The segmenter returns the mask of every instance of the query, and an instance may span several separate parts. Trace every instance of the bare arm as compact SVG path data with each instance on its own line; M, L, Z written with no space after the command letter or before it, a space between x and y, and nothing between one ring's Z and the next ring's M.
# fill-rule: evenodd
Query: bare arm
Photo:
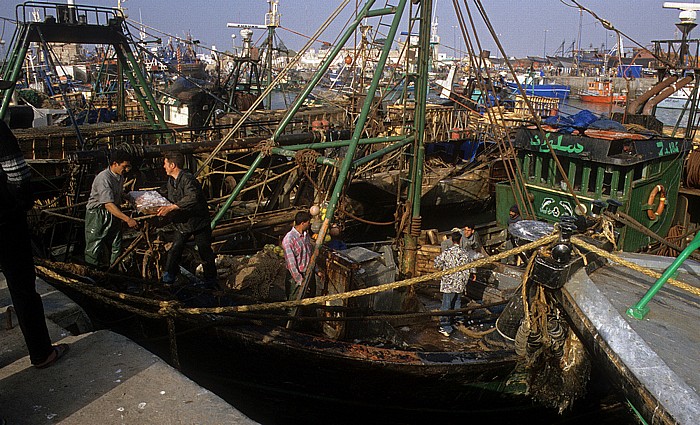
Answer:
M105 208L114 216L126 222L129 227L132 228L137 227L137 222L132 218L123 213L115 203L111 202L104 204Z

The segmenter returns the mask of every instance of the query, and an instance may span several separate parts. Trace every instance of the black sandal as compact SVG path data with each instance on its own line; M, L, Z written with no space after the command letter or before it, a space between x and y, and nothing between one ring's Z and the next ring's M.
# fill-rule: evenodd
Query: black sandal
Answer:
M57 344L52 347L53 351L44 362L34 365L35 368L39 369L43 369L48 367L52 365L69 351L69 344Z

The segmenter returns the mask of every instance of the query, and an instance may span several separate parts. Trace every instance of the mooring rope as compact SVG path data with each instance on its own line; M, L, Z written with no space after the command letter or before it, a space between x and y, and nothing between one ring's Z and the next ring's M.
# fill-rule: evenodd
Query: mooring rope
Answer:
M444 276L477 267L481 267L519 253L527 251L550 243L557 239L558 235L550 235L511 250L480 259L454 268L377 286L342 293L290 301L227 307L201 308L181 308L177 311L186 314L213 314L231 312L277 309L324 303L330 301L352 298L386 291L414 285L418 283L440 278Z
M551 235L538 240L492 256L483 258L452 269L432 273L387 284L341 293L297 300L238 306L203 308L186 308L176 301L157 301L133 295L126 294L86 284L76 279L63 276L43 266L37 265L36 268L39 273L63 283L87 295L118 307L123 306L125 310L146 316L150 318L168 316L179 314L195 315L200 314L216 314L289 308L363 296L409 286L439 278L451 274L477 267L481 267L519 253L534 249L552 242L559 236ZM132 307L128 308L115 300L126 300L159 307L158 313L153 313Z
M194 308L183 307L179 301L157 301L142 297L114 291L86 284L76 279L63 276L41 265L36 266L38 273L70 286L84 294L121 309L150 318L171 317L180 314L188 315L229 313L280 309L317 304L321 304L331 301L353 298L415 285L420 283L438 279L444 276L477 267L482 267L513 255L532 250L550 243L557 239L559 235L553 234L521 246L450 269L377 286L341 293L296 300L237 306ZM646 275L658 279L661 275L585 242L577 237L573 237L571 243L605 258ZM669 284L700 297L700 289L674 279L668 279ZM123 300L159 307L157 313L126 305L119 300Z
M580 247L595 253L600 256L622 265L638 272L656 279L660 278L661 274L632 262L624 259L616 255L596 247L582 240L578 237L572 237L571 242ZM667 282L671 285L700 297L700 289L672 278L669 278Z

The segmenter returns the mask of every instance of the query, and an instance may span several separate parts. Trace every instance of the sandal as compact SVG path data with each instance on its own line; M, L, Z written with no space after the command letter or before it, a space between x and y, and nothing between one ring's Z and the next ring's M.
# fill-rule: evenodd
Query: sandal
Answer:
M45 361L34 365L35 368L39 369L43 369L48 367L52 365L69 351L69 344L57 344L52 347L53 349L52 353L49 355Z

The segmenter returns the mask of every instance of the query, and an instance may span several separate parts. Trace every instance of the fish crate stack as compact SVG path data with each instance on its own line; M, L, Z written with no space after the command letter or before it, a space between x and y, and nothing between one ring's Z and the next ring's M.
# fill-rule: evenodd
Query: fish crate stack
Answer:
M420 276L440 271L434 267L434 260L441 252L440 243L441 241L436 229L430 229L428 230L422 230L418 240L419 246L416 256L416 275Z
M552 116L558 114L559 104L559 99L539 96L528 96L528 99L536 115L543 117ZM532 117L527 104L522 96L516 96L515 106L513 112L517 115L524 117Z

